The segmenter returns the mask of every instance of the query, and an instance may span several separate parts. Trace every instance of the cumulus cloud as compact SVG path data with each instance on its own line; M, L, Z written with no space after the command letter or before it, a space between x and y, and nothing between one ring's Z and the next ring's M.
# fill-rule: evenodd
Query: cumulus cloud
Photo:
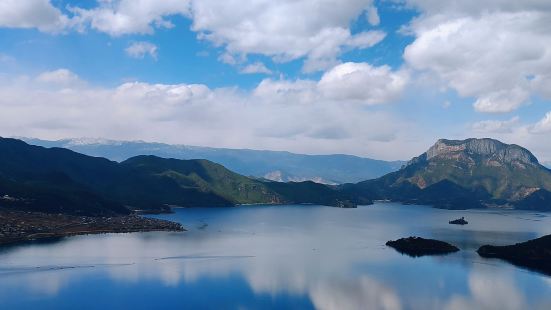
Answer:
M129 83L125 83L116 88L114 95L126 101L134 102L159 100L170 105L187 103L200 101L208 98L212 95L212 91L207 86L200 84L175 84L171 85L163 84L152 84L136 82Z
M317 83L312 80L286 80L282 79L278 80L272 79L265 79L253 90L253 96L257 98L263 98L270 102L287 104L291 103L300 104L308 104L321 101L320 95L317 89Z
M545 98L551 98L551 75L539 75L532 80L532 83L536 91L540 93Z
M64 15L47 0L7 0L0 4L0 26L11 27L36 27L45 31L63 30L69 28L74 28L83 31L92 29L114 36L133 34L153 34L156 29L173 27L172 16L184 16L192 20L192 30L197 32L199 39L208 41L216 46L223 47L225 52L220 58L224 63L237 64L245 62L247 55L256 54L268 56L278 63L305 58L303 72L312 72L325 70L339 63L338 57L346 50L369 48L384 39L386 33L376 30L353 33L350 26L354 20L361 16L365 17L371 25L378 25L381 21L372 0L332 0L319 2L310 0L289 0L277 1L255 0L238 1L198 0L101 0L95 7L87 8L76 6L67 6L72 16Z
M487 120L474 123L472 127L474 131L485 133L511 133L514 127L519 124L520 117L516 116L508 120L503 121L493 120Z
M443 81L462 96L475 98L474 106L477 111L496 113L510 112L529 102L531 95L538 93L551 98L545 90L549 84L551 72L551 5L549 1L472 1L459 1L409 0L410 5L419 9L423 13L408 26L408 32L415 36L415 41L405 49L404 58L411 67L436 74Z
M379 25L380 21L380 17L379 16L377 7L373 6L370 6L367 11L367 19L370 25L376 26Z
M357 48L361 48L363 49L371 47L375 45L381 41L386 37L386 33L379 31L367 31L354 35L349 38L345 44L347 46Z
M397 98L401 93L407 82L407 75L404 71L398 72L393 72L388 66L374 67L366 63L355 63L349 62L337 66L325 73L322 77L318 85L320 92L329 98L339 100L350 100L362 102L369 104L379 104L389 102Z
M139 82L124 83L114 88L92 86L84 82L69 70L62 69L44 73L32 78L4 80L0 76L0 136L32 136L52 139L74 136L99 137L128 140L140 139L144 140L224 147L260 148L315 153L348 153L398 159L394 148L384 146L397 144L407 149L416 142L415 126L388 112L370 110L365 107L393 96L383 96L376 92L360 92L350 98L338 96L340 86L330 87L331 79L319 80L279 80L265 79L249 92L234 88L211 88L202 84L154 84ZM379 87L377 83L361 83L354 84L363 89ZM378 68L359 66L359 70L378 70ZM345 83L337 78L334 83ZM360 75L352 80L365 78ZM397 74L389 71L388 75Z
M115 36L131 34L152 34L155 29L173 27L170 17L175 15L190 16L190 1L182 0L165 0L161 1L151 0L98 0L96 7L90 8L68 5L67 9L71 14L64 14L48 0L2 0L0 4L0 27L19 28L36 28L44 32L61 32L71 29L76 29L80 31L85 31L89 28Z
M398 98L407 84L408 76L405 71L392 71L388 66L374 67L366 63L357 63L349 62L336 66L324 73L319 81L307 80L278 80L264 79L255 90L255 95L270 98L275 101L307 103L320 102L358 103L368 105L382 104L391 102Z
M156 28L171 28L174 26L169 17L176 15L190 16L190 2L185 0L165 0L161 1L153 0L107 0L105 1L100 1L98 6L90 9L86 9L78 7L70 7L71 12L75 15L74 21L82 27L89 27L98 31L105 32L112 36L119 36L129 34L152 34Z
M265 66L262 62L256 62L247 65L239 71L244 74L259 74L257 73L264 74L272 74L272 71Z
M547 133L551 132L551 112L547 112L545 116L539 121L531 127L531 131L535 133Z
M52 5L49 0L4 0L0 2L0 27L19 28L36 28L44 32L62 32L70 23L70 19L59 10Z
M154 44L149 42L143 41L137 41L139 42L134 42L129 45L125 50L126 54L133 58L143 59L147 54L155 60L157 60L158 54L157 55L158 47Z
M374 33L369 32L355 35L351 33L349 26L352 21L372 7L372 0L353 0L341 1L333 0L314 3L310 0L260 1L229 1L204 0L192 2L193 30L199 33L199 38L209 41L218 46L223 46L229 54L258 54L267 55L277 61L283 62L306 57L304 70L309 72L328 68L336 64L343 47L350 46L364 48L374 44L382 39L380 32ZM371 20L375 20L372 13Z
M36 81L41 82L39 83L47 84L55 86L74 86L82 84L84 82L76 74L67 69L58 69L56 70L44 72L40 74L36 77Z

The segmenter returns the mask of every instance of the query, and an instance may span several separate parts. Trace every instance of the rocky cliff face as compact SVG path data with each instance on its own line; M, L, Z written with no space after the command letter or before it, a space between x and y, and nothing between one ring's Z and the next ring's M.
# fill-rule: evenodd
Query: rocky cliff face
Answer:
M479 200L488 204L497 203L514 203L522 201L544 191L551 191L551 171L540 164L534 155L528 150L517 145L506 144L492 139L473 139L463 140L439 140L424 153L413 159L400 171L388 175L373 183L379 185L379 192L388 193L387 187L395 188L392 199L401 198L406 193L418 200L430 193L431 202L444 199L452 193L459 197L467 197L479 193ZM541 199L531 199L539 206L528 206L541 209L547 208L551 209L551 201L546 201L544 207Z
M428 151L414 158L398 171L386 175L377 179L364 181L357 184L343 186L344 190L363 198L398 201L414 204L425 204L443 208L457 209L496 206L513 207L519 209L551 211L551 171L540 164L531 152L517 145L510 145L491 139L441 140L437 141Z
M472 160L481 160L485 163L490 165L515 164L520 166L529 165L539 165L537 158L528 150L517 145L506 144L496 140L486 138L484 139L450 140L440 139L426 152L426 160L439 159L437 158L448 159L457 159L468 158Z

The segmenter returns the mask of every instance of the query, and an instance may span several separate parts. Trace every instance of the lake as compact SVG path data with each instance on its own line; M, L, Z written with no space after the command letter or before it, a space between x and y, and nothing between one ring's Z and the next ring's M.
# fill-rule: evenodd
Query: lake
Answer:
M182 233L161 232L78 236L52 241L0 248L0 309L141 309L164 308L216 309L531 309L551 309L551 278L498 260L480 258L475 251L482 244L511 244L551 233L551 217L545 213L487 210L449 211L420 206L408 206L392 203L378 203L353 209L342 209L320 206L245 206L233 208L209 208L175 209L175 213L155 217L181 222L189 231ZM384 245L386 241L412 235L438 239L457 245L462 251L450 255L414 258L403 255ZM448 221L463 216L470 222L465 226L448 225Z

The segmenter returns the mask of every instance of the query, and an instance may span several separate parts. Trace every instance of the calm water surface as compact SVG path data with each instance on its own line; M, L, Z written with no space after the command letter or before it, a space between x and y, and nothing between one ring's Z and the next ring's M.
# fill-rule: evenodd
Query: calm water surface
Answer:
M481 259L474 251L482 244L507 244L523 241L551 233L551 218L549 214L512 211L450 211L388 203L382 203L355 209L341 209L318 206L252 206L222 209L177 209L175 214L157 217L181 222L189 231L185 233L168 233L164 232L78 236L47 243L35 243L0 249L0 309L150 309L163 307L201 309L469 309L551 309L551 278L495 260ZM400 254L384 245L385 241L412 235L440 239L457 245L462 251L447 256L412 258ZM448 225L448 221L464 215L470 224L465 226Z

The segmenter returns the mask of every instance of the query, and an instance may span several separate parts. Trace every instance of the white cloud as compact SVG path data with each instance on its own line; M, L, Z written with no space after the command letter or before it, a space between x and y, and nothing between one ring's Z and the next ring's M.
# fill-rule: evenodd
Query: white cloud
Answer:
M404 56L406 62L413 68L434 73L461 96L475 98L474 106L477 111L497 113L510 112L529 102L531 95L538 93L551 98L546 90L551 73L551 2L544 1L459 1L408 0L409 4L419 9L423 13L410 24L407 31L415 36L415 41L405 49Z
M212 91L207 86L200 84L176 84L172 85L162 84L152 84L136 82L131 83L125 83L116 88L114 95L130 102L136 102L154 100L152 101L159 100L160 102L167 103L171 105L176 104L183 104L192 102L196 102L207 99L212 95Z
M130 57L135 58L142 59L147 55L151 56L154 60L157 60L158 54L157 55L158 48L155 44L148 42L144 41L140 41L138 42L134 42L128 46L125 50L125 51Z
M44 32L59 32L64 30L70 23L69 18L61 13L61 11L53 6L49 0L2 0L0 3L0 27L17 28L36 28Z
M218 58L218 60L226 64L232 65L236 65L238 62L238 61L235 56L228 53L222 53Z
M371 47L375 45L384 39L387 34L381 31L367 31L352 36L349 38L345 45L356 48L361 48L363 49Z
M379 25L380 21L380 18L378 12L377 7L373 6L370 6L367 11L367 19L370 25L376 26Z
M518 125L520 119L517 115L509 120L502 121L494 120L488 120L477 122L472 125L473 130L483 133L510 133L513 131L514 127Z
M0 79L0 136L32 136L51 139L79 136L129 140L144 140L212 146L284 150L313 153L347 153L397 159L402 157L391 144L410 149L418 140L416 127L388 112L368 110L366 106L389 96L360 92L354 98L337 97L339 87L333 87L331 92L326 92L332 80L328 78L322 83L318 80L278 80L266 79L249 92L235 88L213 88L200 84L152 84L139 82L125 83L114 88L94 87L81 81L74 73L61 69L29 78ZM362 89L377 87L377 83L356 83ZM361 70L380 70L380 68L359 66ZM359 81L363 79L362 74L350 79ZM334 83L345 83L337 78ZM384 81L389 77L381 76Z
M312 0L285 0L279 1L257 0L232 0L228 1L208 0L100 0L95 8L85 8L74 6L68 6L71 16L64 15L47 0L7 0L1 3L7 10L0 10L0 26L15 27L36 27L45 31L62 30L72 28L84 31L90 28L114 36L133 34L153 34L156 29L174 27L170 17L178 15L192 19L192 30L198 33L198 38L222 47L225 51L220 58L224 63L235 64L244 63L250 54L266 55L278 63L305 58L303 72L313 72L328 69L339 63L339 57L345 50L369 48L384 39L385 33L381 31L367 31L359 33L352 33L350 26L357 17L365 16L371 25L378 25L381 21L372 0L330 0L321 2Z
M545 98L551 98L551 74L547 75L542 75L535 77L532 81L534 87L537 92L541 94Z
M338 103L361 103L366 105L381 104L392 102L398 98L407 84L408 77L405 71L392 71L388 66L374 67L366 63L354 63L350 62L338 65L325 73L318 82L310 80L295 80L297 81L267 79L262 81L256 89L255 94L259 96L264 96L273 100L281 100L281 102L290 102L311 103L320 101Z
M202 0L192 2L193 30L199 32L199 38L210 41L218 46L224 46L227 52L231 54L261 54L271 57L276 61L283 62L306 57L304 70L309 72L329 68L337 63L337 58L345 47L353 38L349 25L354 19L363 14L372 6L372 0L353 0L343 1L333 0L320 2L309 0L293 0L277 1L257 0L242 1L234 0L230 1ZM364 44L358 47L368 46L371 44Z
M117 36L129 34L152 34L156 28L170 28L174 26L168 17L175 15L190 16L190 3L186 0L165 0L161 1L155 0L102 0L97 7L90 9L85 9L77 7L71 7L70 9L75 16L75 21L82 27L90 27L95 30L107 33L112 36Z
M353 63L349 62L337 66L325 73L322 77L318 85L321 93L329 98L337 100L349 100L363 102L367 104L379 104L389 102L397 98L402 92L407 82L407 74L404 72L393 72L388 66L374 67L366 63Z
M281 80L265 79L253 90L253 95L257 98L265 98L267 101L275 103L292 104L309 104L321 101L320 95L317 89L317 82L310 80L297 80L293 81L280 79Z
M384 104L395 101L401 94L407 84L408 76L405 71L392 71L388 66L374 67L366 63L355 63L349 62L336 66L324 73L319 81L307 80L278 80L266 79L261 82L254 92L256 96L264 97L273 102L310 104L318 102L330 102L335 104L358 103L368 105Z
M83 83L83 81L74 73L67 69L56 69L58 70L44 72L40 74L36 77L36 81L44 84L48 84L54 86L64 86L62 87L71 86L75 86Z
M266 67L263 63L259 62L255 62L255 63L250 64L241 69L240 72L244 74L255 74L259 73L264 74L272 74L272 71Z
M486 93L479 95L473 106L477 112L493 113L505 113L513 111L524 104L528 104L527 100L530 98L530 91L521 87L514 87L511 89L503 89L496 91L489 91Z
M534 133L539 133L537 134L544 133L550 133L551 131L551 112L548 112L543 118L531 127L531 131Z

